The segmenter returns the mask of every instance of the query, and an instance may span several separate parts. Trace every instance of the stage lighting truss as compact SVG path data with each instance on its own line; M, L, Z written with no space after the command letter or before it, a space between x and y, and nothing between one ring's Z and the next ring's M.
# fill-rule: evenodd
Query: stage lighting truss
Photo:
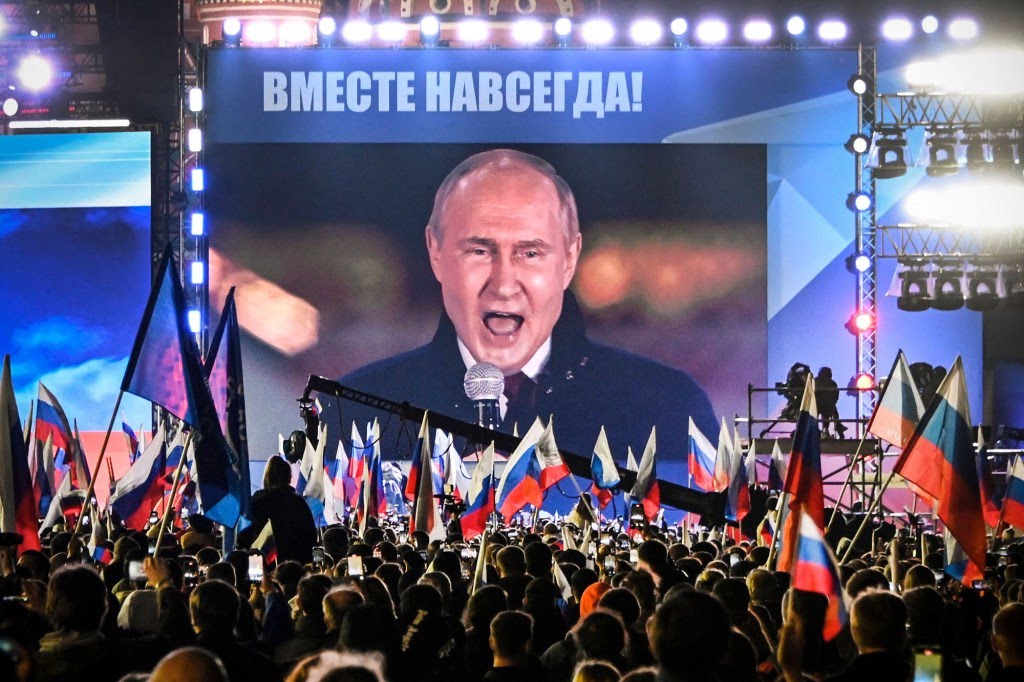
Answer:
M866 164L872 171L873 177L877 179L889 179L905 175L907 171L907 142L904 130L896 126L878 126L874 133Z
M1024 263L1000 263L992 259L969 259L945 257L932 259L916 258L901 259L890 293L897 296L897 306L901 311L916 312L930 309L952 311L965 307L970 310L979 312L992 310L1001 307L1018 309L1024 307ZM847 329L856 334L867 322L856 319L856 314L847 323Z

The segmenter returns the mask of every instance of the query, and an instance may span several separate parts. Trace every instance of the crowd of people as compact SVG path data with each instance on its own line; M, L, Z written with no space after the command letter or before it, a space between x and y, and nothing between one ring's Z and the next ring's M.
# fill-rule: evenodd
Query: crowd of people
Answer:
M548 522L533 528L499 528L467 543L452 523L443 542L407 529L407 517L370 519L362 533L339 525L320 530L307 543L278 542L276 561L240 548L224 554L212 523L196 515L152 551L154 535L113 524L105 544L112 557L93 561L88 526L78 536L59 528L47 536L43 552L0 548L0 680L186 680L479 681L526 680L530 682L834 680L906 681L916 679L1003 681L1024 679L1024 557L1012 547L992 559L986 580L968 587L942 573L942 553L920 549L929 543L907 543L894 555L884 548L847 561L839 570L850 605L849 624L829 642L821 634L828 600L820 594L789 589L789 574L771 570L771 550L762 543L691 535L687 527L634 529L627 533ZM281 541L286 523L278 519L294 491L278 481L269 495L276 501L267 516ZM942 677L914 677L930 666Z

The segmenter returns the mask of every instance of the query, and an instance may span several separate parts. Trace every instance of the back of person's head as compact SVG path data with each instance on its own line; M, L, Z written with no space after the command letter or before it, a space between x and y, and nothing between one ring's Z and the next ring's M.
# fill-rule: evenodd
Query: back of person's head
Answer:
M712 591L722 602L730 613L730 616L736 625L736 619L742 617L746 612L750 602L750 595L744 579L731 577L720 580L715 584Z
M197 563L200 567L211 566L221 561L221 554L215 547L203 547L198 550L195 555Z
M577 664L572 677L572 682L619 682L620 678L618 670L608 662L600 660L584 660Z
M289 486L291 481L291 469L288 463L283 457L275 455L267 460L265 467L263 479L263 489L269 489Z
M748 554L748 559L758 567L766 566L770 553L770 547L765 546L752 547Z
M236 575L235 568L232 564L225 561L226 562L218 562L210 566L206 575L206 580L219 580L227 583L231 585L236 585Z
M516 611L502 611L493 618L490 625L490 646L495 655L508 659L520 657L527 655L530 649L532 637L533 621L532 617L524 612Z
M50 579L46 600L46 614L56 631L65 632L93 633L99 630L107 609L106 588L100 575L90 567L82 565L67 565L57 570Z
M319 652L304 659L297 664L290 675L286 678L286 682L386 682L384 659L380 654L330 651Z
M873 651L902 651L906 636L907 610L903 600L898 596L887 591L875 590L863 593L854 602L852 608L851 628L854 641L862 653Z
M460 554L447 548L436 553L433 559L433 570L441 572L448 576L453 585L462 584L462 566Z
M195 588L190 596L189 603L193 626L201 636L225 637L232 634L237 623L240 600L238 593L233 586L219 580L211 580L202 583Z
M569 580L572 593L577 602L581 600L583 594L589 586L597 582L599 578L597 574L594 570L587 568L581 568L574 573Z
M524 551L520 548L516 546L505 547L498 551L497 556L497 566L502 577L521 576L526 573L526 560Z
M656 604L657 595L656 588L653 578L650 574L642 571L630 571L623 579L621 585L624 588L629 590L636 598L643 612L652 613Z
M400 592L400 585L403 573L400 563L383 563L373 571L373 575L381 580L387 587L394 600L397 602ZM364 563L364 569L367 564Z
M648 624L648 633L651 651L661 667L668 675L683 676L709 674L716 669L726 650L730 628L729 620L725 608L717 598L708 593L690 589L667 599L660 605Z
M349 537L344 528L334 526L324 530L322 541L325 553L336 559L346 556L349 544Z
M402 624L408 624L420 611L433 615L441 615L443 608L441 593L431 585L421 583L410 586L403 591L400 598L399 617Z
M661 542L653 539L642 542L637 549L637 556L640 563L645 564L653 569L659 569L665 566L668 561L668 548Z
M298 583L297 592L298 606L305 615L319 618L323 617L322 603L324 598L331 588L331 580L320 574L303 577Z
M198 647L184 647L170 652L159 661L148 678L150 682L178 682L185 679L191 682L228 682L229 678L224 665L217 656L206 650Z
M935 588L930 586L922 586L905 591L902 596L907 610L908 622L908 635L911 643L915 645L938 645L942 643L946 609L945 600Z
M422 575L417 582L433 587L440 593L442 600L442 606L445 613L449 610L452 592L452 583L448 576L444 573L437 571L432 571Z
M560 596L560 592L557 587L551 579L547 577L535 577L527 585L525 589L523 604L525 610L530 611L534 609L539 609L554 608L557 600Z
M657 682L657 668L650 666L640 667L627 673L621 678L620 682Z
M357 590L343 587L333 589L324 596L322 603L325 621L328 629L334 630L339 629L348 611L364 603L364 596Z
M625 648L627 637L624 625L619 615L611 610L603 609L596 609L583 618L574 628L574 632L581 649L587 657L609 660L621 654Z
M903 580L903 589L906 591L916 588L923 587L933 587L937 584L934 572L925 566L920 564L916 564L908 569Z
M722 571L712 568L707 568L698 576L695 582L696 589L701 591L712 592L716 583L720 580L725 579L725 575Z
M1024 604L1018 602L1005 605L995 615L992 622L992 644L999 656L1004 667L1024 665Z
M532 576L537 577L546 577L551 575L552 563L552 552L550 547L542 542L534 542L524 548L526 567L526 572Z
M631 591L623 587L611 589L602 595L598 602L599 608L611 610L619 615L628 628L633 626L640 617L641 609L639 602Z
M386 540L386 534L382 528L370 526L363 533L363 541L372 548L377 545L377 544Z
M779 601L779 591L777 582L774 575L770 571L763 569L755 569L748 574L746 578L746 582L750 597L751 602L772 604Z
M858 571L850 578L845 587L845 589L850 599L855 599L861 594L869 590L888 590L889 584L888 580L882 572L873 568L866 568Z
M365 603L350 609L343 619L340 630L338 645L339 649L347 651L378 651L386 653L397 644L397 625L392 613L380 604Z
M463 621L466 627L486 631L494 617L499 613L508 609L507 595L500 587L493 585L486 585L476 590L470 597L466 606Z

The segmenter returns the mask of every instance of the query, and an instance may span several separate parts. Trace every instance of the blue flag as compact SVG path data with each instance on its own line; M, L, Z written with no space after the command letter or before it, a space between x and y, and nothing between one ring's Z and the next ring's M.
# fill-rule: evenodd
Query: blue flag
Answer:
M241 502L241 483L238 462L225 440L195 339L187 328L185 298L169 246L164 253L121 386L122 390L154 402L194 428L193 449L201 497L206 517L229 528L238 522Z

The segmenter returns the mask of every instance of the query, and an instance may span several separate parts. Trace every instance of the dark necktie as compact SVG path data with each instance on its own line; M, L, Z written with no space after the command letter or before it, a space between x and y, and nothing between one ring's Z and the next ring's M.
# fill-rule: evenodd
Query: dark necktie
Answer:
M513 420L521 420L535 403L536 383L521 371L515 374L505 377L504 394L508 401L505 417L503 421L507 424L513 423Z

